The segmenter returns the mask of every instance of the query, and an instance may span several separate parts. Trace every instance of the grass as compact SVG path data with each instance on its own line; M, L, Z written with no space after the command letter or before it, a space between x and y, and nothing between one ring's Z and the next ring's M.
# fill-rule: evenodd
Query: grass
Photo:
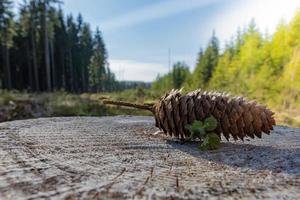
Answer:
M22 119L22 116L27 116L26 118L31 118L29 116L37 116L41 117L56 116L101 116L124 115L151 115L151 113L146 111L133 109L129 108L110 106L103 105L101 98L106 95L114 95L113 99L116 99L117 94L90 94L86 93L82 94L71 94L63 91L51 93L42 93L38 94L22 92L10 91L0 91L0 115L9 115L1 118L0 117L0 121L19 119ZM25 101L25 104L30 104L30 109L25 109L11 105L23 105ZM25 114L22 112L31 112ZM1 109L5 111L1 113Z
M295 109L297 110L292 110L280 111L276 112L275 117L278 125L284 125L289 126L296 127L300 128L300 109Z
M78 95L63 92L59 92L52 95L47 103L47 107L52 110L53 116L103 116L120 115L124 114L125 115L148 115L151 114L145 111L128 108L103 105L102 101L100 99L104 96L108 97L108 94L90 94L86 93Z
M142 115L151 116L151 112L123 107L109 106L103 105L102 101L103 97L112 99L113 100L118 100L142 103L152 103L161 96L161 95L150 90L139 88L141 89L133 89L115 93L94 93L72 94L62 91L51 93L43 93L37 94L24 92L0 90L0 109L7 108L11 102L23 101L30 102L35 106L32 106L32 113L29 115L23 114L24 109L20 109L15 112L7 112L8 115L12 113L15 116L10 116L1 120L10 119L8 120L20 119L24 116L102 116L125 115ZM300 109L278 109L274 109L276 114L275 117L278 125L285 125L295 127L300 127Z

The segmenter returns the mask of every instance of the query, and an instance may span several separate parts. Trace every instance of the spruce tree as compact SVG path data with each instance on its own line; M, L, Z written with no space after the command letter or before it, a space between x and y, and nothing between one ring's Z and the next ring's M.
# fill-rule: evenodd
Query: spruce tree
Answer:
M100 30L97 27L96 33L94 39L94 52L90 62L89 68L90 82L90 87L92 91L103 92L105 89L104 82L106 74L107 58L107 52L102 37Z
M13 44L12 44L14 32L14 28L13 13L12 9L13 3L11 0L1 0L0 3L0 41L2 60L1 66L3 66L2 70L1 68L2 74L2 78L4 87L11 89L12 87L11 66L10 55L10 48L11 48Z
M219 56L219 43L217 37L216 38L214 31L212 36L207 47L203 53L202 50L201 50L198 56L197 63L192 79L191 83L193 88L202 88L207 86L207 85L218 62Z

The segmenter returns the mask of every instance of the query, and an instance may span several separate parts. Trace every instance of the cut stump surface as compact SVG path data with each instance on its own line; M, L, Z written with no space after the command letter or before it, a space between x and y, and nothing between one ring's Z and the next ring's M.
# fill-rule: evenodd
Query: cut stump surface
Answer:
M300 199L300 133L299 129L290 128L277 126L270 136L264 135L262 140L258 139L242 142L227 142L223 140L222 146L219 150L202 152L197 149L197 143L190 143L184 144L163 135L153 135L157 130L154 126L154 120L150 117L139 117L119 116L98 118L91 117L47 118L0 123L0 199L38 199L42 198L91 199L194 199L242 198L251 199L263 198L282 199Z

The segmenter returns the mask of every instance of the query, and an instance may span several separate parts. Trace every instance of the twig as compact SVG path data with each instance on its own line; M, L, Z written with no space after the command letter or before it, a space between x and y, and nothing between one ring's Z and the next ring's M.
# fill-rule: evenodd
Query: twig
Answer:
M153 112L154 112L153 109L153 105L151 104L140 104L132 103L121 101L120 101L104 100L103 103L106 104L114 105L123 106L136 108L146 110Z

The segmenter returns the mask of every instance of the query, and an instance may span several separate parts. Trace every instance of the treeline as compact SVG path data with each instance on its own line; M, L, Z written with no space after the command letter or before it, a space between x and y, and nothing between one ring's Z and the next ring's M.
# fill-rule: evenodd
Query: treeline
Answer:
M300 12L297 13L290 23L280 22L274 35L262 34L257 28L253 20L246 29L238 31L236 35L226 45L224 49L220 50L218 39L213 35L207 46L204 50L200 50L197 61L196 67L190 76L186 77L184 82L179 85L175 84L171 77L176 75L174 71L162 77L159 77L152 87L165 91L174 88L179 88L183 87L187 91L199 88L223 91L227 91L237 95L244 95L250 98L258 99L259 101L280 109L296 108L300 106Z
M62 2L58 0L33 0L25 1L20 5L17 15L13 11L14 5L12 0L0 0L0 46L1 50L0 59L0 88L32 91L36 92L47 91L63 90L77 93L90 91L96 92L112 91L118 89L118 84L115 79L115 75L110 70L108 62L108 56L100 30L98 29L93 33L88 23L84 21L80 14L75 18L71 15L65 16L60 6Z
M172 70L168 73L162 76L160 75L158 75L156 79L152 84L151 89L159 93L167 92L173 88L180 88L187 80L191 75L190 71L189 70L189 66L188 66L183 62L177 62L177 63L173 65Z

